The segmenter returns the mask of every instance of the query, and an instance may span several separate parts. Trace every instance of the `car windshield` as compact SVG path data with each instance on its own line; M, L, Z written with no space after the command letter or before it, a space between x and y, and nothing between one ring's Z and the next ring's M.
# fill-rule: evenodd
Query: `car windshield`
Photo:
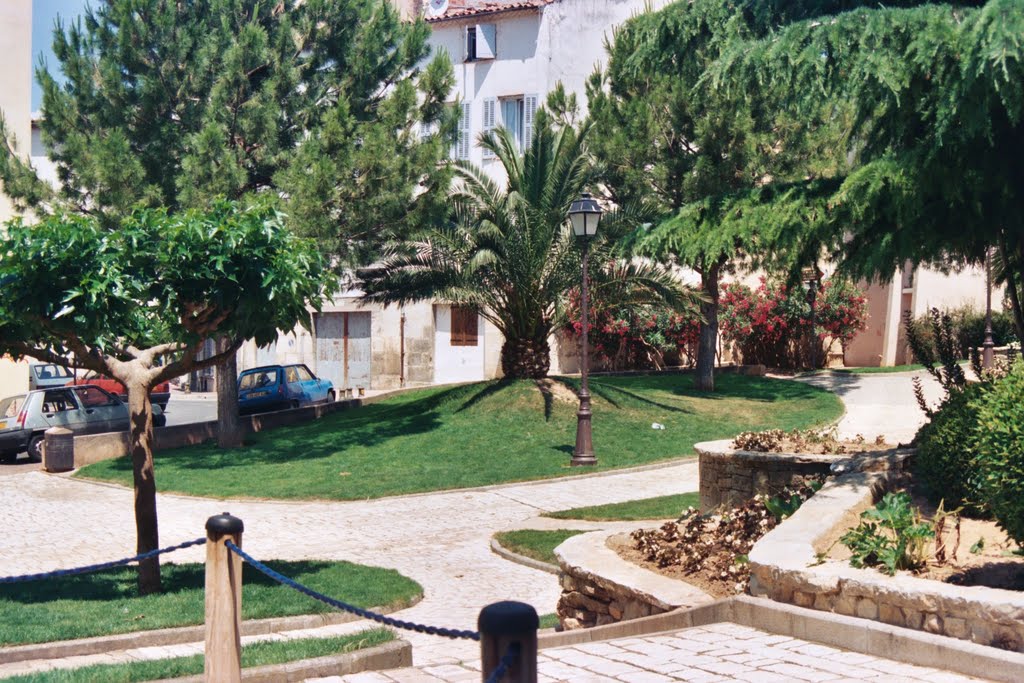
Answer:
M254 389L275 384L277 381L277 369L271 369L243 374L240 380L239 389Z
M5 398L0 401L0 418L5 418L16 417L20 411L25 399L25 395L18 395Z
M34 365L33 369L38 379L66 379L72 377L72 373L65 368L54 364L46 364L44 365Z

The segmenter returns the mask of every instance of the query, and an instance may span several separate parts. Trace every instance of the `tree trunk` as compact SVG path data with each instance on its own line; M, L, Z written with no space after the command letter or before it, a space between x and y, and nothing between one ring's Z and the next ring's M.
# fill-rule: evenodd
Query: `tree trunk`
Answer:
M506 339L503 344L501 352L501 365L505 377L511 379L541 379L547 376L550 365L550 348L546 337L539 339Z
M159 548L159 540L153 456L153 438L152 407L149 395L149 388L140 382L126 382L130 415L131 453L133 470L135 515L137 535L137 553L141 554ZM138 587L141 596L162 591L160 573L159 556L139 562Z
M695 388L700 391L714 391L714 370L718 333L719 278L721 265L716 263L704 270L701 276L702 291L708 300L701 303L701 311L703 319L700 324L698 349L695 379Z
M1024 284L1024 256L1015 264L1011 261L1006 241L1005 233L1001 232L999 242L1000 253L1003 261L1008 293L1014 318L1015 330L1019 341L1024 342L1024 310L1022 306L1020 297L1022 290L1017 287L1017 279L1014 275L1015 266L1020 268L1020 281Z
M235 353L231 353L217 368L218 433L218 446L223 449L236 448L243 446L243 434L239 414L237 384L237 357ZM232 342L230 338L224 337L218 340L217 347L218 353L223 352L231 348Z

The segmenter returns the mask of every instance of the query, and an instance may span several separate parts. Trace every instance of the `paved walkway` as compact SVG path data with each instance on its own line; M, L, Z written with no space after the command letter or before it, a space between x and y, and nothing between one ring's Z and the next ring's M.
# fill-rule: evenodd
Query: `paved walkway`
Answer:
M687 492L697 490L697 464L689 462L644 470L360 502L297 502L221 501L160 494L158 504L163 545L203 536L205 519L226 510L245 521L244 547L258 559L341 559L393 568L418 581L425 588L425 600L399 615L405 619L454 628L474 629L480 607L497 600L508 599L531 603L540 614L553 612L560 590L551 575L509 562L489 552L489 540L494 532L515 528L606 528L612 525L535 519L541 512ZM0 540L0 575L42 571L102 561L133 554L135 536L131 490L33 471L0 478L0 517L8 521ZM803 380L836 389L847 405L847 413L840 430L874 436L876 426L892 437L908 441L922 417L912 397L909 374L893 375L824 375ZM478 659L477 644L409 633L416 666L453 664ZM0 676L43 667L81 665L86 660L0 665ZM202 562L202 547L174 554L175 562ZM148 649L123 658L150 658L157 656ZM177 652L163 648L161 657Z
M538 658L538 683L570 682L576 683L653 683L680 681L703 683L734 681L753 683L829 682L850 683L861 681L916 683L967 683L978 679L851 652L730 623L720 623L671 633L585 644L541 651ZM478 661L461 665L438 665L317 679L317 683L450 683L482 680Z

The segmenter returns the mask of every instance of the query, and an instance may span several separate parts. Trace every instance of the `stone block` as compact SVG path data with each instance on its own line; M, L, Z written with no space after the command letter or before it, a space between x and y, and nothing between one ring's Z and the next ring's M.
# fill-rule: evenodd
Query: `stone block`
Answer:
M793 591L792 603L798 606L808 608L813 606L815 597L814 594L802 591Z
M636 600L629 600L624 606L622 620L631 620L651 615L650 614L650 605Z
M561 620L561 625L563 629L567 631L572 630L578 630L583 628L583 624L578 620L574 618L566 618Z
M854 616L856 613L856 599L849 596L839 595L835 600L833 606L833 610L838 614L849 616Z
M595 622L597 626L601 626L609 624L616 623L618 620L607 614L601 614L597 616L596 622Z
M929 613L924 615L923 626L923 630L929 633L940 635L943 633L943 620L941 616L931 613Z
M868 598L862 598L857 601L856 608L856 616L867 619L873 620L877 620L879 615L879 609L877 604L872 600Z
M608 613L607 604L578 592L562 593L560 604L564 604L573 608L580 609L599 614L603 614Z
M973 621L968 624L970 631L970 641L984 645L990 645L994 639L994 629L990 623L982 621Z
M833 597L825 593L816 593L814 599L813 608L822 611L832 611Z
M904 625L908 628L919 630L923 628L924 613L919 610L904 607L902 610L904 617Z
M623 607L618 601L614 601L608 604L608 614L612 617L617 620L621 620L623 617Z
M952 637L960 639L965 639L969 637L969 631L967 621L961 618L952 617L946 616L943 622L943 629L946 635Z
M878 606L878 619L884 623L899 626L904 626L904 615L900 608L889 604L883 603Z

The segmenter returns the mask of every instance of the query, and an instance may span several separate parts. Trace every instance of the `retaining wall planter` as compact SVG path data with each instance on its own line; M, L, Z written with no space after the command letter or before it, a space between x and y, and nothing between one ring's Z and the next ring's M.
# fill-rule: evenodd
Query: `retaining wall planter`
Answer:
M901 574L891 578L874 569L855 569L846 562L818 560L837 536L886 492L906 479L902 469L905 462L894 457L891 469L884 471L850 471L830 481L792 516L758 542L749 555L752 575L750 586L751 594L803 607L871 620L1024 653L1024 596L1020 592L976 586L966 587Z
M343 400L324 404L241 417L242 428L247 433L260 432L269 429L308 422L336 412L360 407L386 398L389 394L382 394L377 396ZM74 460L76 468L126 455L130 452L130 436L128 432L114 432L74 437ZM210 421L200 423L154 428L154 452L200 444L218 438L218 421Z
M569 538L554 550L559 563L562 593L556 610L563 630L571 630L601 626L661 614L683 607L692 607L712 602L713 598L692 585L665 577L625 561L607 545L608 539L617 533L604 530L579 535Z

